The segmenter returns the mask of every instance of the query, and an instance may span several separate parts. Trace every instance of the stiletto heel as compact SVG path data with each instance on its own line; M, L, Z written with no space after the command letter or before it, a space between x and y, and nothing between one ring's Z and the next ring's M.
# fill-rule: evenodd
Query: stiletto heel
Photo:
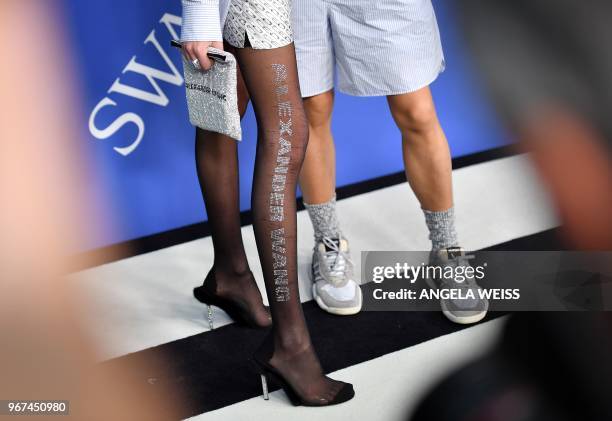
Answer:
M265 374L260 374L262 386L263 398L265 400L269 400L268 388L267 383L267 379Z
M213 325L214 318L213 309L211 305L209 304L207 304L207 310L208 310L207 314L208 318L209 328L211 331L214 330L214 323Z
M348 401L354 397L354 390L351 384L345 383L332 400L309 400L300 395L288 381L284 378L282 374L269 364L270 359L273 353L273 342L269 334L260 348L255 352L253 360L257 370L260 374L262 384L263 396L265 400L269 400L268 383L270 379L282 387L290 401L295 406L326 406L339 404Z
M193 293L195 298L202 303L208 305L208 312L207 316L210 330L214 330L213 321L213 305L222 309L235 321L250 327L261 329L269 327L269 325L264 326L259 324L254 317L245 306L225 298L216 295L216 281L213 268L208 274L201 286L194 288Z

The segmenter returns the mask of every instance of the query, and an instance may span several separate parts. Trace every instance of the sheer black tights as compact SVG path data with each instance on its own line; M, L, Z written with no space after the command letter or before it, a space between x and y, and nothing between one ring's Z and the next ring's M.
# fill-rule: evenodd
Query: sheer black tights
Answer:
M216 294L224 298L232 300L247 308L256 324L262 327L271 326L270 314L263 305L260 293L248 263L243 244L241 232L239 201L239 174L237 142L229 137L213 132L197 129L195 149L196 165L199 181L207 212L215 256L212 270L216 281ZM248 99L247 91L239 71L238 78L239 106L242 116L246 110Z
M239 77L239 103L244 112L250 94L258 124L258 140L252 196L253 225L273 321L273 330L263 347L269 347L267 362L279 372L306 401L321 404L332 400L344 385L325 376L312 346L300 303L297 274L296 225L296 188L308 138L308 129L298 85L297 72L293 44L285 47L270 50L240 49L231 51L237 56L244 80ZM264 326L267 316L246 259L240 230L238 168L237 147L236 142L222 135L199 130L196 139L196 158L199 179L205 201L215 252L214 269L217 281L217 293L250 303L250 307Z
M300 301L297 274L296 213L296 189L308 139L308 127L299 89L294 47L292 44L281 48L266 50L247 48L237 50L237 57L256 115L258 127L258 140L252 196L252 207L254 230L273 321L273 332L268 341L274 343L263 346L270 349L268 363L276 369L302 398L310 402L323 404L332 400L344 384L330 379L324 375L311 343Z

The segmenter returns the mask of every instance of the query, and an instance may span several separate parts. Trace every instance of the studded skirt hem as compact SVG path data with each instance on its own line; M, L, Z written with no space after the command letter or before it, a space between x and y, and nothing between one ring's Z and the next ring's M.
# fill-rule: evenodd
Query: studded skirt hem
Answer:
M255 49L270 49L283 47L293 42L293 34L291 24L291 0L230 0L229 7L223 30L223 38L231 45L238 48L245 48L248 36L248 46Z

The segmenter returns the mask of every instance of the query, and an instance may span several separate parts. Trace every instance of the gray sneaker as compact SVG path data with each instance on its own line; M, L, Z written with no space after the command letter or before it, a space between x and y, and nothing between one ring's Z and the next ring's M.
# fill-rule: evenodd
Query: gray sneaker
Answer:
M456 323L463 324L470 324L475 323L483 319L486 315L488 310L489 304L487 298L480 298L478 291L482 289L476 282L474 277L467 277L461 282L455 278L447 279L433 279L427 278L426 281L431 288L440 288L460 289L464 292L472 289L473 297L457 299L440 299L440 302L443 314L450 320ZM466 255L464 250L459 247L450 247L436 252L432 250L430 253L429 266L451 267L470 266L469 260L475 257L472 255Z
M348 242L345 238L335 239L324 237L322 241L315 245L312 262L311 278L313 282L313 296L320 308L332 314L339 315L350 315L358 313L362 306L362 293L359 285L353 278L353 266L350 256Z

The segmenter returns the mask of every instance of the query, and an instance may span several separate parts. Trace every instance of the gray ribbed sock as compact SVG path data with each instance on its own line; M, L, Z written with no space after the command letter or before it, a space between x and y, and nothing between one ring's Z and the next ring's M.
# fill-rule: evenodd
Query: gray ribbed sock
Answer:
M336 212L336 194L330 201L320 204L308 204L304 202L304 205L308 212L313 225L315 240L317 242L321 242L323 237L338 238L340 237L340 227Z
M423 210L428 228L430 233L429 238L432 242L432 249L436 251L445 248L456 246L458 245L457 232L456 234L454 219L454 206L445 211L433 211Z

